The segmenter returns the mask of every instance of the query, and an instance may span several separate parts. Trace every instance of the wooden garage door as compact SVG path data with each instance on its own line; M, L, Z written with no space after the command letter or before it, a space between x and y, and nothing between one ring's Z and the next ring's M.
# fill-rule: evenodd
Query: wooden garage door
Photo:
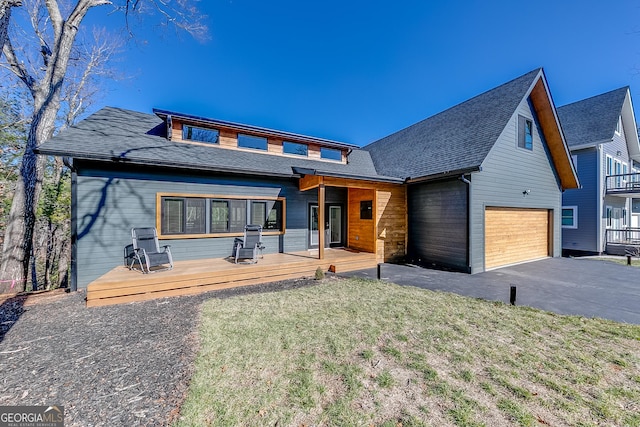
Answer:
M485 213L485 268L489 269L509 264L547 257L549 253L549 211L545 209L524 209L487 207Z

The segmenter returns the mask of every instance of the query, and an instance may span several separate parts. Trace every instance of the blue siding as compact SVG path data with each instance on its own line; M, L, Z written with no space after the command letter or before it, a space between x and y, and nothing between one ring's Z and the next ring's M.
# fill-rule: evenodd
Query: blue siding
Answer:
M512 117L494 146L483 163L481 172L471 174L470 207L470 253L472 273L485 271L484 262L485 244L484 237L485 207L507 207L548 209L553 211L553 256L561 256L560 208L562 199L559 184L552 161L542 137L538 121L527 99L524 99ZM522 115L534 121L533 150L528 150L517 147L518 115ZM529 194L525 196L522 191L531 190Z
M200 194L238 195L257 198L268 196L286 198L286 233L281 236L264 236L265 253L298 251L307 249L308 233L308 204L317 200L317 192L313 190L302 192L298 191L297 180L234 177L160 173L151 169L137 172L79 167L77 191L78 245L77 255L78 275L78 287L86 287L89 283L122 263L123 248L131 242L130 231L132 227L155 226L156 214L156 192L167 192ZM164 240L161 244L170 244L175 261L184 260L223 257L231 255L233 237L217 238L175 239ZM327 192L327 200L340 202L344 192L336 189Z
M597 224L599 220L598 209L598 196L600 192L597 176L599 151L595 147L571 152L578 159L575 164L582 188L578 189L568 190L563 193L563 206L577 206L577 229L562 228L562 248L568 250L595 252L599 252Z

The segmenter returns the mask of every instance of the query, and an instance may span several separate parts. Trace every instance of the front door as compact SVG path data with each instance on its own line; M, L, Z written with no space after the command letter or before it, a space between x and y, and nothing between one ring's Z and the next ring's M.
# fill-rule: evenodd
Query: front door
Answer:
M343 246L343 228L342 205L326 205L325 216L325 247L336 246ZM313 205L309 205L309 248L318 248L319 242L318 205Z
M329 206L329 243L332 245L341 245L342 241L342 212L341 206Z
M318 247L319 243L319 237L318 214L318 205L310 205L309 226L309 247L311 248Z

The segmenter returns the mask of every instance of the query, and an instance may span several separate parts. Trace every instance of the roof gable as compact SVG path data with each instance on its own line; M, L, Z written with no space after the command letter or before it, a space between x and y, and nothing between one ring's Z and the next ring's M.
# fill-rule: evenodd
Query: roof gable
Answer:
M629 91L629 87L624 87L595 96L560 107L556 109L569 147L594 146L599 143L611 141L614 135L615 129Z
M363 148L370 152L378 173L412 179L441 176L480 170L482 163L498 139L523 99L530 96L552 156L553 163L560 177L562 188L576 188L579 184L574 170L542 69L532 71L513 80L368 145Z

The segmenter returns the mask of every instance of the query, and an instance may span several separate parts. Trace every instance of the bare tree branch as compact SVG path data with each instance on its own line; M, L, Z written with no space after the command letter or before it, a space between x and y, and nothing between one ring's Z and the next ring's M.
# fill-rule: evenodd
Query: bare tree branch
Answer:
M3 48L3 52L6 58L9 65L9 69L25 84L31 93L33 93L35 84L35 80L28 72L24 66L23 62L18 61L10 38L7 38Z

